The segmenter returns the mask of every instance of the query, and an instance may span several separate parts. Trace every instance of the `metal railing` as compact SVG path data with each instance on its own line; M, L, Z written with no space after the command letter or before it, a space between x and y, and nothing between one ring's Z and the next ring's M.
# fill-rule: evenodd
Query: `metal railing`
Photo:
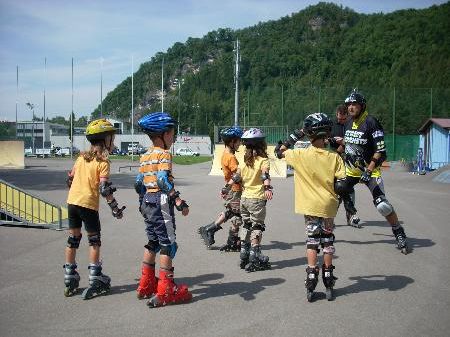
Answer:
M39 227L52 228L61 230L65 225L65 221L67 218L67 209L61 206L55 205L0 179L0 211L1 215L0 222L1 225L23 225L33 227Z

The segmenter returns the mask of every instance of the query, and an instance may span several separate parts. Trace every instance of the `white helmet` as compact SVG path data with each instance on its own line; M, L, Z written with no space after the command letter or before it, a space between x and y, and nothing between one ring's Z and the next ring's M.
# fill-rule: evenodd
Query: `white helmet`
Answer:
M263 132L263 131L257 128L250 128L244 132L241 138L244 144L250 144L265 140L265 136Z

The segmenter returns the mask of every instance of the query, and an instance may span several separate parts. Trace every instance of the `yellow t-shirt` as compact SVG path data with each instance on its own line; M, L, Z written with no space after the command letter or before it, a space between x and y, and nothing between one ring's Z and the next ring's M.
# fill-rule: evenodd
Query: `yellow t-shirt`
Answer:
M242 197L246 198L265 199L264 192L263 182L261 179L262 171L263 167L270 171L270 163L268 159L269 158L257 157L256 156L253 168L246 165L245 162L239 165L241 172L243 190Z
M83 156L79 156L74 164L75 172L68 196L67 203L69 204L76 205L98 211L99 207L99 186L100 178L109 178L110 170L110 161L98 161L96 158L89 162L84 159Z
M297 149L285 151L285 158L288 165L292 166L294 170L295 196L295 212L303 214L321 217L332 218L336 216L338 205L338 199L334 189L334 178L345 178L345 167L341 157L337 154L328 150L311 146L305 149Z
M229 183L227 182L230 181L232 174L236 172L238 168L239 163L235 155L225 150L222 155L221 162L222 170L224 175L225 183ZM241 185L233 182L232 186L232 190L235 191L240 191L241 189Z

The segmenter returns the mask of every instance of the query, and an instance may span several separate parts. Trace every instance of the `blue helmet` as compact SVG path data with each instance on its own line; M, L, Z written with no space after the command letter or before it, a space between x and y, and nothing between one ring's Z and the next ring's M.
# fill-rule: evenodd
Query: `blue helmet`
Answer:
M225 141L231 139L240 139L243 134L243 132L241 128L237 126L233 126L233 127L226 128L221 130L220 134L222 139Z
M138 124L144 133L150 135L154 135L161 134L171 129L175 128L176 124L176 120L171 117L168 113L162 112L155 112L149 114L142 117L138 120Z

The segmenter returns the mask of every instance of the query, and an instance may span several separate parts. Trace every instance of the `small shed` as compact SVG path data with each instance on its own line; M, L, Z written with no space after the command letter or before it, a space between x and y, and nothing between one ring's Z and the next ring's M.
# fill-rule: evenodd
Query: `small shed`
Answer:
M419 146L423 151L423 156L425 167L432 169L436 169L449 164L450 158L450 118L430 118L423 124L419 130L420 135Z

